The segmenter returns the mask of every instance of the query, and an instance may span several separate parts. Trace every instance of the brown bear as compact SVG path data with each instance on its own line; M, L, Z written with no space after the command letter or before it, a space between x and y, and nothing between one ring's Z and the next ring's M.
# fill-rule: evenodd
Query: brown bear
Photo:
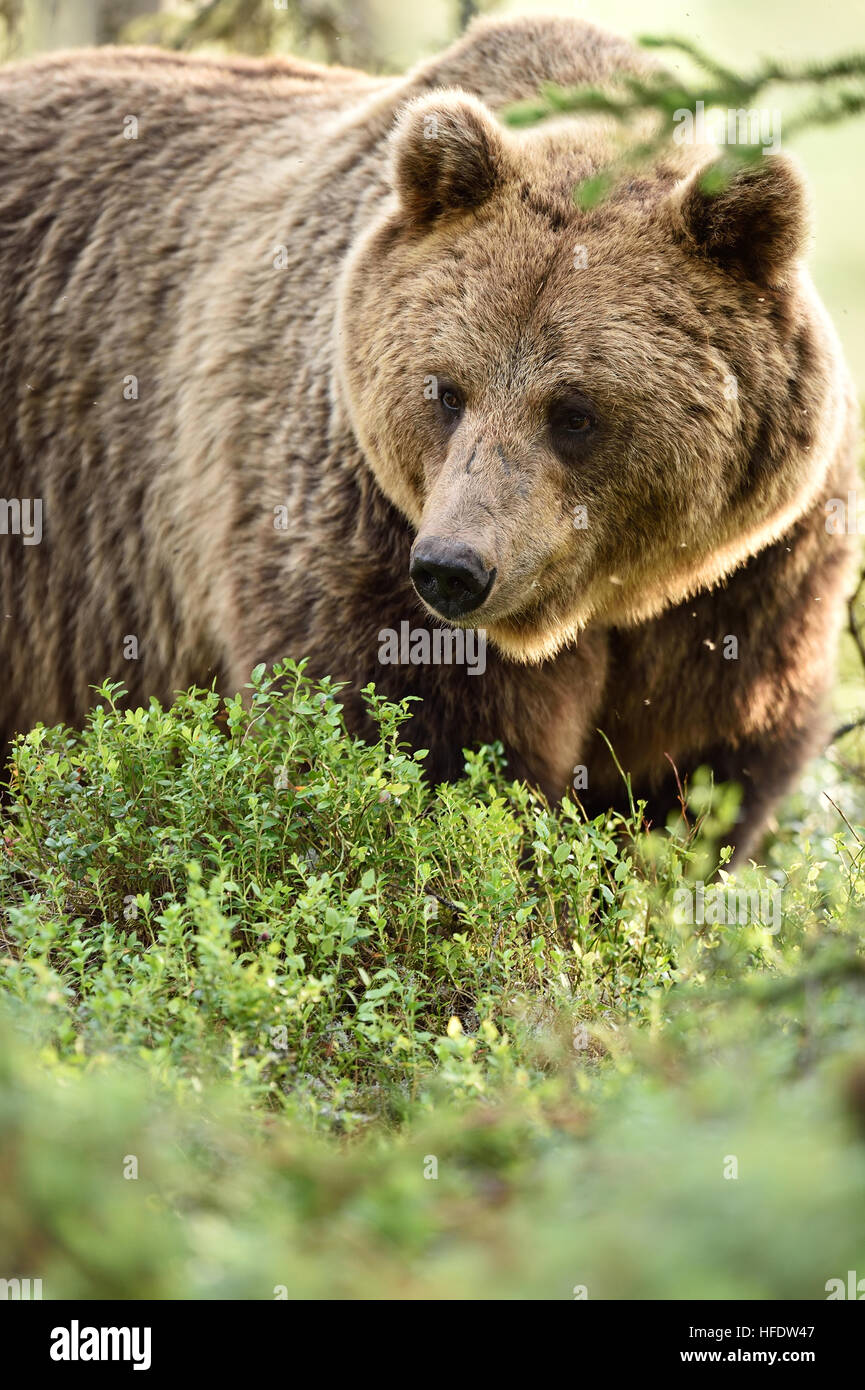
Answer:
M502 739L510 769L556 799L573 784L590 812L621 802L623 786L601 730L656 822L665 817L675 780L703 763L744 786L737 851L750 850L772 804L822 737L824 703L852 560L852 539L827 525L826 504L855 486L856 403L835 336L801 263L809 235L803 180L786 156L769 156L711 195L698 177L712 152L674 147L592 209L580 209L573 190L614 158L614 131L598 120L559 119L518 133L495 115L547 82L603 84L646 63L628 44L572 19L479 22L445 54L393 79L293 62L193 59L143 49L78 52L11 66L0 73L0 615L0 736L40 721L83 720L99 680L122 679L135 702L215 680L226 693L241 688L256 662L309 657L311 672L344 680L349 726L369 731L359 690L372 680L387 697L422 696L408 732L435 780L460 775L465 747Z

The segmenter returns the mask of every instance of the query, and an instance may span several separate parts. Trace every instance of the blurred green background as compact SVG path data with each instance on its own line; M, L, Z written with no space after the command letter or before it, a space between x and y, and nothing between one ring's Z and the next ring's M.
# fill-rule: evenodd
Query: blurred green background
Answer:
M449 43L477 10L499 14L558 13L581 17L632 37L649 33L687 37L717 58L747 71L764 57L793 64L860 50L865 36L865 4L860 0L826 0L820 5L792 7L783 0L722 0L652 0L502 0L492 4L487 0L433 0L407 5L400 0L185 0L95 0L0 0L0 56L25 56L46 50L85 44L135 40L188 48L220 46L248 52L294 51L317 60L360 65L379 71L396 71ZM838 328L860 390L865 389L865 259L861 252L865 191L860 176L865 125L861 119L839 127L816 129L796 139L791 148L802 158L812 179L816 205L816 243L812 263L816 281Z

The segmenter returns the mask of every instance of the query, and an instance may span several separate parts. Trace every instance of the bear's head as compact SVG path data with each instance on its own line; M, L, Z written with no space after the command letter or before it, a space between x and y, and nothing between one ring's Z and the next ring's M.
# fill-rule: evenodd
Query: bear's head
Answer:
M579 208L574 188L613 158L610 131L564 120L519 135L502 127L480 100L451 88L421 97L405 107L392 138L392 200L358 244L346 268L341 297L340 368L354 430L380 486L415 529L410 576L427 609L455 625L483 627L504 654L532 662L550 656L590 622L635 623L717 581L788 528L817 496L841 421L833 336L800 262L809 236L806 197L796 167L784 156L768 156L711 191L704 176L713 152L672 150L643 175L624 180L595 208Z

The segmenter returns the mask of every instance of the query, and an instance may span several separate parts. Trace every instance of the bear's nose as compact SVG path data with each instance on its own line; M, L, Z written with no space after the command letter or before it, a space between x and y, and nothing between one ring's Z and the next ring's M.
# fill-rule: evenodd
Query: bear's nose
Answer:
M450 618L460 617L476 609L484 602L492 587L496 571L487 569L478 553L466 543L431 537L416 544L410 564L410 576L417 592L428 605L444 616Z

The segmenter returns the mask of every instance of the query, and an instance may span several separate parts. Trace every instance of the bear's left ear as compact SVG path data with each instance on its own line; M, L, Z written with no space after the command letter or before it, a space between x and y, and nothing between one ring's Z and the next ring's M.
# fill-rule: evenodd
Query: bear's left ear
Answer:
M674 193L669 207L675 234L701 254L728 268L741 270L754 282L772 287L782 284L807 246L811 229L806 188L796 167L786 156L764 156L758 164L746 166L717 191L710 191L715 165L692 177ZM702 187L707 174L710 190Z
M483 203L506 177L508 161L503 134L482 102L467 93L456 90L445 90L416 99L404 109L393 136L393 183L404 210L416 221L429 222L445 211L472 209Z

